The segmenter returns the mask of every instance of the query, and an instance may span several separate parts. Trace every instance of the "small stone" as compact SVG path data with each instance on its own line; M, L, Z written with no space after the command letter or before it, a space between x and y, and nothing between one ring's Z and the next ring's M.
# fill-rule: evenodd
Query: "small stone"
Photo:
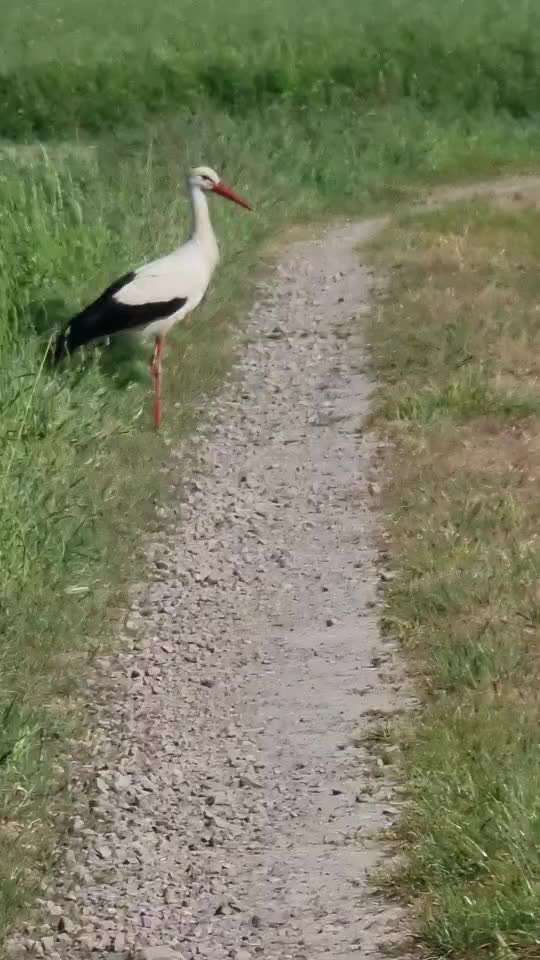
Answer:
M113 784L115 792L119 793L123 793L131 787L131 780L129 776L117 774L114 778Z
M123 932L119 932L114 935L113 940L113 950L120 953L126 949L126 937Z
M242 774L239 779L239 785L242 787L249 786L247 787L260 788L261 784L257 779L252 776L248 774Z
M25 944L27 952L33 956L44 957L45 953L42 943L39 941L35 941L28 939L30 940L26 940Z
M73 877L81 883L86 884L90 883L91 879L91 875L88 869L79 863L73 870Z
M151 946L143 948L140 954L140 960L184 960L183 955L176 949L166 946Z
M62 908L57 904L53 901L47 901L46 906L47 911L51 916L56 917L61 917L62 913Z
M385 571L381 571L380 578L383 582L391 582L397 578L397 573L394 571L389 570Z
M82 948L88 953L92 952L93 950L97 948L97 943L95 935L89 933L85 933L80 935L78 939L78 945Z
M153 793L155 789L155 785L149 777L143 776L138 778L138 784L145 792Z
M326 620L326 626L329 627L333 626L335 624L335 620L333 618L329 617Z
M111 858L112 854L111 848L105 845L101 845L96 848L96 852L97 856L101 859L106 860Z
M20 960L24 955L26 951L24 945L19 941L14 939L7 942L4 947L6 960Z

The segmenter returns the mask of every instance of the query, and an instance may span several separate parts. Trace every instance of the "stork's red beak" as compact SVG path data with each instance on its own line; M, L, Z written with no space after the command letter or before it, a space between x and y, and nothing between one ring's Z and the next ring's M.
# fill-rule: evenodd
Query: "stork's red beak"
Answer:
M220 181L212 188L214 192L228 199L249 210L253 210L249 202L240 196L231 188L227 186L222 182Z

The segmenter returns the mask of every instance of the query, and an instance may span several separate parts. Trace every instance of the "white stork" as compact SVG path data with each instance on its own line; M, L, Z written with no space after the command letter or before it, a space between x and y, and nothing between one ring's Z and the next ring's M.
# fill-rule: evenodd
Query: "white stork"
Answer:
M174 324L186 317L203 299L219 259L219 249L210 219L206 194L212 192L225 197L248 209L250 204L222 182L219 176L210 168L202 166L190 171L189 180L193 219L191 239L171 253L124 275L113 283L93 302L74 317L56 340L53 362L57 363L64 357L85 344L123 332L138 331L145 337L154 336L155 344L151 365L151 372L154 382L154 421L157 429L161 420L161 373L163 338Z

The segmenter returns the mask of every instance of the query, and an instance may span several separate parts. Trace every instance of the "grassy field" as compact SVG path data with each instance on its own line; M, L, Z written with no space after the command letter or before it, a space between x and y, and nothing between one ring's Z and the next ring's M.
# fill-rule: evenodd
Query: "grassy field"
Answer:
M346 97L384 104L409 97L425 109L503 110L520 119L539 108L540 9L532 0L470 0L465 9L462 0L449 0L435 8L431 0L355 0L329 0L325 3L299 0L293 5L284 0L238 0L226 5L216 0L160 0L159 4L144 0L96 0L91 6L84 0L37 0L32 4L7 0L4 5L0 92L2 123L8 136L48 135L76 128L100 132L107 127L136 123L146 114L174 112L184 104L197 109L201 96L236 113L278 101L313 108L315 102L328 105Z
M540 903L540 702L539 695L540 561L538 489L540 474L540 351L538 251L540 242L540 214L537 210L501 209L470 203L438 212L407 217L379 242L375 260L393 273L391 286L371 327L374 357L385 383L379 399L379 415L394 442L387 468L391 477L385 495L397 578L386 596L385 627L402 638L416 662L428 703L421 722L407 739L407 764L413 794L401 832L408 858L398 886L408 898L417 898L422 933L434 956L538 956Z
M213 209L226 256L213 295L194 326L179 333L169 350L166 442L191 426L194 402L216 387L230 359L230 327L249 294L249 284L265 241L287 223L346 213L361 215L413 195L421 183L535 167L540 147L540 131L534 117L539 95L539 9L524 0L453 0L435 12L428 0L340 3L272 0L255 5L242 0L223 5L214 0L137 0L3 1L0 46L0 266L0 451L0 797L0 930L6 926L35 886L46 857L48 838L44 823L63 776L57 762L76 717L76 688L86 660L106 639L127 577L135 575L137 537L160 493L158 467L166 447L150 433L146 360L139 348L117 346L102 359L52 375L42 367L46 339L62 320L126 268L175 246L185 232L184 171L191 163L210 163L256 203L253 217L216 202Z

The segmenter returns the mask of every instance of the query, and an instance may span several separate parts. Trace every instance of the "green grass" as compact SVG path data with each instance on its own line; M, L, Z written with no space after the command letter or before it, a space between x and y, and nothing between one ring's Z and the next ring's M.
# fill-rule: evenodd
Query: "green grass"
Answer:
M4 5L0 102L3 128L9 136L58 133L77 127L94 131L140 120L144 114L176 110L183 105L196 105L201 95L235 112L260 107L274 101L329 105L344 96L383 105L407 97L427 109L459 105L468 111L504 110L516 118L536 113L540 94L540 10L531 0L469 0L465 14L462 0L451 0L436 7L428 0L381 0L333 0L324 4L298 0L293 6L284 0L264 0L255 7L247 0L225 5L214 0L163 0L159 3L97 0L91 7L83 0L64 5L56 0L39 0L31 4L8 0Z
M192 326L178 332L168 350L165 442L172 442L193 425L193 404L217 387L231 360L230 330L250 294L250 285L265 242L289 222L321 220L338 214L362 215L415 195L423 183L536 167L540 144L540 130L534 119L538 98L538 10L532 3L502 1L449 2L436 11L428 1L368 3L267 0L263 3L125 0L3 2L0 90L0 353L0 634L0 817L0 932L39 882L51 840L45 825L57 788L64 741L79 717L75 692L88 658L106 641L122 603L122 585L136 573L138 536L160 495L159 467L167 446L150 432L146 359L141 348L120 343L102 357L52 375L41 366L48 336L69 315L124 270L175 246L186 231L184 172L190 164L209 163L256 203L252 217L217 201L212 207L225 255L213 295ZM388 403L401 417L432 425L447 418L450 398L462 422L489 405L494 416L536 411L535 392L518 384L507 392L484 370L464 366L462 375L415 390L398 384ZM464 360L470 348L464 326L446 334L444 350ZM422 344L432 344L426 324Z
M406 861L396 881L406 897L416 901L423 936L436 956L539 956L540 877L539 596L538 488L540 449L538 292L537 253L540 242L540 215L535 211L499 210L468 204L437 213L409 216L378 242L374 257L381 268L398 267L371 330L374 358L384 382L379 398L378 421L395 440L385 495L396 580L387 591L384 618L387 630L401 638L414 659L426 696L426 708L407 738L406 759L412 792L401 829Z

